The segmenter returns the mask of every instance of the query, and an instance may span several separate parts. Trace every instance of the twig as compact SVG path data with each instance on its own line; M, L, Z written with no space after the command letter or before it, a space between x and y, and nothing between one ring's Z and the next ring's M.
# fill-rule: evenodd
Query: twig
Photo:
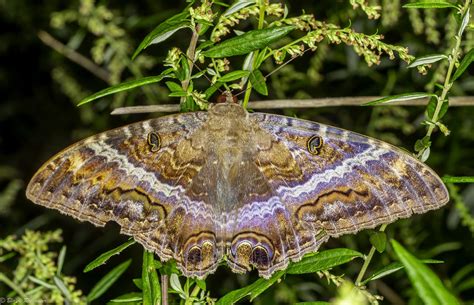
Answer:
M373 96L364 96L362 97L343 97L331 98L295 100L275 100L257 101L249 102L248 108L253 109L273 109L296 108L317 108L324 107L347 106L360 106L372 100L378 99L381 97ZM111 114L113 115L160 112L177 112L180 110L180 106L176 104L167 104L163 105L152 105L140 106L122 107L114 109ZM466 96L462 97L454 97L450 98L450 106L474 106L474 96ZM421 99L406 101L400 101L387 104L382 104L377 106L388 106L392 105L405 106L425 106L429 100L425 98Z
M100 67L93 62L91 60L72 49L68 47L56 39L48 33L42 30L41 30L36 34L42 42L48 46L52 48L67 58L81 66L89 71L110 85L110 74L107 70Z
M357 286L360 286L368 267L371 261L376 250L375 246L372 246L369 252L364 261L364 263L359 273L355 282L356 287ZM379 230L380 232L384 232L387 226L387 224L383 224L380 228Z
M437 103L433 114L430 119L433 124L430 124L425 137L430 138L432 134L439 122L439 118L443 104L447 102L446 98L454 82L451 80L454 69L459 57L462 38L462 30L459 30L457 35L454 37L455 43L448 60L449 64L446 74L441 95L437 97ZM461 18L465 18L465 14L469 14L469 9L471 4L471 0L465 0L464 5L459 11ZM425 147L419 151L417 156L421 158L429 147Z
M161 277L161 294L162 296L161 305L168 305L168 284L169 280L168 279L168 275L164 274L162 274Z
M189 71L185 78L181 83L183 90L183 91L187 92L191 79L193 69L195 60L195 55L197 43L199 38L199 33L200 27L201 26L197 25L192 29L192 35L191 39L186 55L188 62ZM182 96L180 102L183 106L186 102L186 96Z

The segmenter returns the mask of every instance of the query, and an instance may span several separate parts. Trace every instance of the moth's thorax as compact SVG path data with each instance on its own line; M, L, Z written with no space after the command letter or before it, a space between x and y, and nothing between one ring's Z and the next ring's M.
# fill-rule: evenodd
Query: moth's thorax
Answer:
M243 202L245 202L244 197L248 196L255 187L256 175L261 175L255 167L255 163L253 159L257 151L255 123L253 124L247 111L237 104L224 103L220 104L215 104L210 107L208 120L193 136L193 140L204 150L206 158L206 163L200 173L206 173L206 177L213 177L213 183L205 187L209 200L217 205L222 212L230 212Z
M247 149L251 140L249 117L247 111L237 104L225 103L221 104L216 104L212 105L209 111L209 119L204 129L208 131L205 135L207 143L207 149L211 150L210 153L215 153L221 158L227 159L232 157L233 155L238 158L242 151Z

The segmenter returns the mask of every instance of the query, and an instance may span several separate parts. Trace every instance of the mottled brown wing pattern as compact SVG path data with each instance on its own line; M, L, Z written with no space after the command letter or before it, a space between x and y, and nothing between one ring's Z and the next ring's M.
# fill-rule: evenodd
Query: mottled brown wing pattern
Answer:
M255 113L250 115L251 119L272 137L271 145L260 143L255 160L272 189L273 210L275 230L267 229L267 237L280 232L281 239L270 237L271 243L259 242L269 248L265 254L269 256L266 267L259 269L261 275L268 276L277 270L285 268L290 260L299 260L304 254L315 250L330 237L335 237L392 222L400 218L405 218L415 213L421 213L444 206L449 199L447 190L441 180L430 168L405 152L384 142L341 129L303 120L269 114ZM249 203L246 213L250 215L261 215L262 205L251 208ZM249 222L240 226L253 226L254 222Z
M148 249L154 251L164 260L174 258L184 275L202 278L216 269L223 257L234 272L244 272L256 267L261 276L267 277L308 253L317 250L328 238L355 232L440 207L448 201L448 193L440 178L428 167L400 149L380 141L330 126L282 116L257 113L250 114L237 104L224 103L210 106L208 113L180 114L134 124L91 137L74 145L55 156L38 171L28 186L27 195L32 201L100 226L111 220L120 224L124 233L131 235Z
M207 113L203 112L174 115L133 124L96 135L75 144L59 153L43 165L32 179L27 189L27 197L37 203L102 227L109 221L116 221L120 226L123 233L131 235L148 249L156 252L164 260L174 258L183 269L199 275L216 269L219 258L216 247L210 247L206 241L215 239L215 221L212 207L202 202L194 202L185 195L194 177L204 164L205 158L202 149L192 144L192 134L206 122ZM192 257L184 257L183 249L199 248L203 247L203 252L208 254L206 260L200 260L194 267ZM194 251L188 251L187 255L193 255Z

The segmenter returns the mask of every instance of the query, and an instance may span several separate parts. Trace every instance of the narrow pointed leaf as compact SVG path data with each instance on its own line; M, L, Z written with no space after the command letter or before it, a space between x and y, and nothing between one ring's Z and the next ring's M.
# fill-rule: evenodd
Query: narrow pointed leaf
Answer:
M131 245L135 243L134 239L130 239L130 240L119 246L102 254L91 262L85 267L83 272L85 273L90 271L106 263L112 256L120 254L120 253Z
M256 3L256 0L237 0L239 1L235 1L223 14L223 16L228 16L246 7Z
M456 305L460 303L445 287L437 275L429 268L410 253L400 244L396 241L392 239L392 246L398 257L401 263L405 266L408 276L418 295L426 305L442 305L447 304Z
M2 256L0 256L0 263L1 263L15 256L17 254L13 252L9 252L11 253L8 253Z
M63 246L60 251L58 258L57 266L57 271L56 275L59 276L60 276L64 263L66 252L66 246Z
M380 104L384 104L391 103L399 101L404 101L417 99L429 97L437 97L435 96L437 95L423 92L411 92L413 93L408 93L396 95L394 95L386 97L373 101L363 104L365 106L371 106Z
M39 285L51 290L56 288L56 286L48 283L33 276L28 276L28 279L33 282Z
M191 23L189 19L189 10L185 9L184 11L178 14L173 16L157 26L155 29L146 36L135 51L132 57L132 60L143 50L147 48L150 45L159 43L167 39L177 31L181 29L191 27Z
M237 71L233 71L222 76L222 77L218 79L218 82L222 82L223 83L233 81L247 76L251 73L249 71L241 70L235 70Z
M149 265L149 260L148 251L144 249L143 252L142 273L142 289L143 305L154 305L153 302L153 291L152 284L148 275Z
M98 281L87 296L87 300L90 302L98 298L106 292L119 278L127 269L131 263L131 259L128 260L120 264L107 273L103 278Z
M383 232L373 232L375 233L371 234L370 239L371 244L375 247L378 252L381 253L384 251L385 251L387 239L386 238L386 234Z
M470 7L468 7L466 12L465 13L461 22L461 25L458 31L458 32L457 36L461 38L464 32L466 27L468 26L470 18Z
M444 183L474 183L474 176L462 176L458 177L452 176L443 176L442 179Z
M274 274L271 278L267 280L262 278L259 279L250 285L230 292L217 301L214 305L231 305L248 296L250 296L251 301L270 287L276 282L284 275L285 271L279 271Z
M137 303L142 301L142 294L138 292L133 292L131 293L127 293L120 296L116 298L111 300L108 304L113 304L128 303L132 303L137 302Z
M461 62L455 72L453 76L452 81L454 81L461 76L474 60L474 49L471 49L463 58Z
M316 253L315 255L306 256L299 262L291 264L287 270L287 274L298 274L313 273L318 271L325 270L348 262L358 257L362 258L363 256L361 253L353 250L341 248L342 249L332 249Z
M152 76L143 78L122 83L112 86L100 91L85 98L78 103L77 106L81 106L82 105L103 97L109 95L113 94L132 89L138 87L158 82L167 76L165 75L159 75L157 76Z
M60 277L56 276L54 276L53 279L53 281L58 289L59 289L61 293L67 300L71 300L72 297L68 288L64 282Z
M265 96L269 95L268 94L268 89L266 84L266 80L261 71L259 70L255 70L250 73L249 78L253 88L259 93Z
M378 270L361 283L363 285L371 281L381 278L398 271L404 269L404 265L402 263L398 262L394 262ZM443 263L443 261L437 260L428 259L424 260L420 260L424 263L427 264L436 264Z
M147 266L147 272L150 284L152 296L152 304L158 304L160 299L161 299L161 288L157 273L155 261L154 257L154 253L146 251L148 257Z
M456 5L448 1L440 0L425 0L427 1L422 1L414 2L403 5L404 8L453 8L457 9Z
M429 55L420 57L415 59L408 67L408 68L412 68L421 65L425 65L434 63L448 58L446 55L442 54L432 54L434 55Z
M255 50L262 49L285 36L295 28L294 26L285 26L281 27L274 27L250 31L243 34L226 40L221 43L214 46L203 52L202 54L207 57L217 58L234 56L246 54Z

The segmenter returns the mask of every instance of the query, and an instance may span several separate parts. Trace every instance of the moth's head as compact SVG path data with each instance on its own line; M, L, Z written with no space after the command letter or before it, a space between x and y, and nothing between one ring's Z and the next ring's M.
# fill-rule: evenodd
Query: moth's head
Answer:
M210 104L209 109L210 113L218 116L235 115L239 116L247 114L246 112L238 102L237 96L232 95L232 92L226 91L219 96L214 104Z
M232 104L238 104L238 100L236 96L235 96L229 91L225 91L217 97L216 102L216 104L221 104L225 103Z

